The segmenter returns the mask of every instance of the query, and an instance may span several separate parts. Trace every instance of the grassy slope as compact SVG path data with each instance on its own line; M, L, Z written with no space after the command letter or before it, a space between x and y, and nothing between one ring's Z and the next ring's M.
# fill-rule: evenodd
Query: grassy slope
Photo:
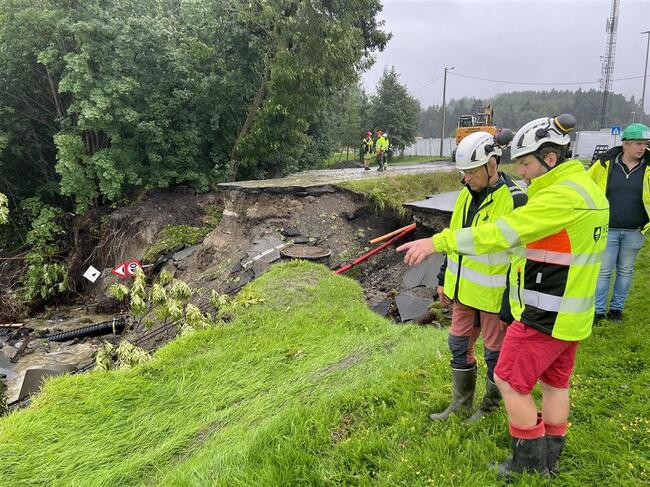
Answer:
M242 311L232 325L182 338L161 349L152 362L131 371L96 373L53 379L31 408L13 415L0 422L0 484L13 486L52 485L106 486L157 485L189 486L234 485L499 485L485 466L488 459L505 457L509 444L503 412L468 428L456 418L445 424L431 424L426 417L430 409L444 407L449 391L445 331L390 324L367 310L357 283L331 274L323 267L298 262L280 265L251 284L254 291L268 302ZM569 439L560 485L637 485L648 481L649 422L647 417L650 338L639 330L648 325L647 283L638 278L649 273L650 246L646 245L640 259L626 323L601 327L580 347ZM541 485L544 481L526 476L518 485Z
M162 348L151 363L131 371L95 373L53 379L31 408L0 420L0 485L5 486L258 485L499 485L485 466L487 461L507 455L509 443L503 412L468 428L456 418L445 424L432 424L426 419L427 413L445 407L450 388L447 366L446 331L393 325L366 309L359 286L347 278L332 276L324 267L295 263L278 266L249 286L268 302L242 311L232 325L184 337ZM649 358L650 354L648 287L650 244L640 254L624 325L606 324L580 346L576 371L571 426L562 477L552 485L638 485L650 482ZM415 200L432 191L432 186L407 188L414 180L387 177L375 181L382 191L364 188L376 201L397 202L396 193ZM541 480L525 476L518 485L546 485ZM451 186L456 177L436 182L438 191Z
M407 213L402 204L406 202L420 200L431 194L462 189L458 171L436 171L436 172L411 175L401 175L397 176L387 175L383 177L364 180L347 181L339 185L363 194L381 211L389 208L403 216Z
M429 156L423 156L407 155L401 158L394 154L393 160L389 163L392 165L409 164L416 164L428 162L445 161L450 160L449 157ZM322 162L323 168L328 168L343 161L348 160L345 152L337 152ZM371 165L376 165L376 154L371 154L368 158ZM350 155L350 159L358 161L358 153L353 153L351 150Z

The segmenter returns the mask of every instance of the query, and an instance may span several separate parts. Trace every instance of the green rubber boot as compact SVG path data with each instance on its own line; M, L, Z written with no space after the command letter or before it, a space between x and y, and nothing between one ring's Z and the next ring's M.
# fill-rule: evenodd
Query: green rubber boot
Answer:
M501 399L501 395L499 390L495 383L488 378L486 378L486 390L478 410L465 422L468 423L475 423L485 416L495 411L499 406Z
M476 365L470 369L459 369L451 368L452 378L452 398L448 407L443 411L439 413L432 413L429 417L432 421L445 420L453 413L460 411L469 411L472 409L476 382Z

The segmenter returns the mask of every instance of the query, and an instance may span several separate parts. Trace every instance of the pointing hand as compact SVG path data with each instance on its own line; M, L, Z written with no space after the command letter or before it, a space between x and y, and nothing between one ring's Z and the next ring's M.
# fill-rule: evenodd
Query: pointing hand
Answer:
M430 238L425 238L406 243L402 245L395 250L400 251L406 251L404 262L409 266L419 265L425 258L435 252L432 239Z

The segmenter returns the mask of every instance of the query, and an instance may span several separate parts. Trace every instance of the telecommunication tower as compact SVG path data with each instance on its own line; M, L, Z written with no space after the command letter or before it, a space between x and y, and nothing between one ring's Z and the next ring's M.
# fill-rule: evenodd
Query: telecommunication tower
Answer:
M600 121L600 128L605 128L607 120L607 109L608 95L612 88L612 82L614 69L618 18L619 0L612 0L611 11L606 23L606 29L607 37L605 54L602 58L602 63L600 85L603 94Z

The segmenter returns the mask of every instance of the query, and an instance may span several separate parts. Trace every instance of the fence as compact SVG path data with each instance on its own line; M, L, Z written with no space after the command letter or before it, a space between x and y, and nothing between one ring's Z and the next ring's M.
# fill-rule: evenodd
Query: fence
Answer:
M573 157L580 158L586 158L590 159L592 156L596 145L608 145L610 148L616 145L621 145L620 136L611 135L611 130L609 129L598 131L581 131L576 133L576 140L572 143L573 153Z
M404 154L411 156L440 156L440 138L429 138L427 139L418 139L415 144L405 148ZM451 138L445 138L443 142L443 156L450 157L455 146L455 139L450 137Z

